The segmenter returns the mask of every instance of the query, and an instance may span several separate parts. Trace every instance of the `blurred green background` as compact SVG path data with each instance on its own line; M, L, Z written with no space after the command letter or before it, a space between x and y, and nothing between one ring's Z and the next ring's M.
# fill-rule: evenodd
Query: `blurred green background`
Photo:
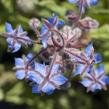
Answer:
M107 91L103 91L96 93L86 93L86 90L77 81L73 80L72 83L72 87L67 90L61 91L56 91L53 95L49 96L44 95L42 96L34 94L31 93L31 87L26 83L25 82L16 80L15 76L15 72L12 69L14 65L14 57L18 57L22 55L25 51L26 54L28 51L27 49L23 48L17 53L13 54L7 52L7 45L5 40L1 38L0 39L0 109L109 109L109 86ZM14 27L18 24L22 24L23 28L31 33L31 30L29 29L28 22L30 18L37 17L40 19L42 17L48 17L52 15L52 13L58 13L60 17L64 19L65 12L69 9L76 9L75 5L69 4L68 5L67 0L0 0L0 32L5 30L4 29L4 25L6 21L11 22ZM109 0L99 0L99 4L95 7L91 8L87 11L86 15L91 16L91 17L96 19L100 22L100 26L98 29L91 31L90 36L92 39L94 43L95 49L96 52L100 52L102 54L103 58L103 62L105 65L105 69L107 74L109 74ZM32 50L36 50L37 48L36 47Z

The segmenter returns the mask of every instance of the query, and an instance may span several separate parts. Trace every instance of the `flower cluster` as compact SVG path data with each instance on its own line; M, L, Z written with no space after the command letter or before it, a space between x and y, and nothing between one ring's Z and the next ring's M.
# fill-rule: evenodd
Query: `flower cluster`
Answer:
M35 62L30 63L32 64L28 64L29 62L32 58L32 54L29 53L27 56L23 56L23 58L16 58L15 61L15 65L14 69L16 70L16 75L17 79L20 79L21 80L25 78L25 79L34 82L32 83L36 83L33 85L32 92L35 93L39 93L43 92L49 94L54 93L52 92L56 89L60 89L60 85L64 84L67 80L67 78L63 76L62 72L59 69L60 65L58 64L53 64L53 66L45 65L46 64L42 64Z
M10 23L6 23L5 27L7 31L0 34L7 40L9 51L13 53L17 52L21 48L21 44L27 46L31 44L40 44L41 48L37 54L33 56L33 54L31 53L22 56L22 58L15 58L15 65L14 69L16 72L16 78L20 80L24 80L29 82L29 83L32 87L32 92L40 94L43 93L50 95L51 94L56 90L59 90L64 88L62 87L68 88L69 86L70 81L73 77L78 75L82 78L80 82L83 86L87 88L87 92L90 91L94 92L94 91L103 89L106 90L106 85L109 84L109 79L104 70L104 65L100 63L102 62L102 58L100 54L98 53L94 53L94 49L93 44L90 40L84 42L84 37L88 37L87 35L90 30L96 28L100 25L99 24L96 20L89 17L81 18L82 14L85 12L85 8L89 6L92 6L97 4L98 0L67 0L71 3L73 3L80 7L80 12L77 13L73 12L67 15L68 20L66 24L61 18L60 20L56 14L53 14L53 16L47 19L43 18L40 22L38 19L34 18L30 20L29 24L30 28L34 31L38 39L38 41L36 41L28 37L27 32L23 31L21 25L16 27L16 29L13 29ZM95 68L98 63L99 67ZM41 27L40 29L40 25L43 25ZM42 20L42 24L41 23Z

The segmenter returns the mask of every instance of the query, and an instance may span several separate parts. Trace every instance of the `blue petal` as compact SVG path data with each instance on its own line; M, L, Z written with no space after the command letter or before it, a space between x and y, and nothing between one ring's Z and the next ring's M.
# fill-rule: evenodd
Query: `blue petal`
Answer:
M23 59L19 58L15 58L15 66L18 67L24 67L25 66L24 63Z
M49 95L53 93L55 89L55 87L54 86L47 82L42 88L42 91L47 94Z
M78 0L68 0L69 3L75 4Z
M95 72L98 76L103 73L104 73L104 65L103 64L99 64L101 65L97 68L96 68Z
M85 13L85 5L81 7L81 5L79 5L80 10L81 8L81 13Z
M52 77L50 80L54 82L55 84L60 85L64 84L68 79L62 75L61 74L57 74L57 75Z
M13 38L10 37L8 38L7 39L8 44L12 45L13 43Z
M21 44L17 42L15 42L15 43L13 41L14 41L13 38L7 38L8 46L9 49L12 49L12 53L14 53L17 52L21 48ZM13 44L14 43L14 44Z
M96 83L92 85L91 90L93 92L95 92L97 90L101 90L102 88L102 86L100 84Z
M85 66L86 65L80 64L78 64L75 69L74 74L74 76L81 74Z
M86 70L86 73L91 73L93 68L93 64L91 65L89 65Z
M91 81L87 79L83 79L81 82L82 85L86 87L89 87L91 83Z
M10 23L6 23L5 26L6 33L7 32L12 32L13 30L12 25Z
M41 29L41 32L39 33L43 34L47 32L47 28L44 24Z
M97 5L98 1L99 0L90 0L90 5L94 5L93 6Z
M60 22L59 20L56 26L57 28L63 26L65 24L64 21L60 20Z
M20 70L16 72L16 78L20 80L24 79L25 77L25 72L22 70Z
M40 39L42 43L44 48L46 48L48 44L47 41L49 37L51 34L51 32L48 32L48 34L42 38L40 38ZM43 34L47 32L49 30L44 26L42 26L41 30L41 34Z
M56 14L51 18L48 18L48 20L53 26L56 21L58 17Z
M23 29L21 25L19 25L18 29L18 33L22 33L23 31Z
M44 48L46 48L48 44L48 39L51 35L51 34L50 30L47 35L42 38L41 39L42 43Z
M46 76L46 66L43 64L35 63L35 70L39 72L44 76Z
M101 62L102 60L102 58L100 54L98 53L94 55L94 59L96 64Z
M105 84L109 84L109 78L106 74L103 79L103 82L105 82Z
M13 47L14 47L14 50L11 52L13 53L17 52L21 47L21 44L17 42L16 42Z
M31 53L30 52L27 56L28 60L31 60L33 58L33 54Z
M32 87L32 93L38 93L39 95L40 91L38 87L38 85L36 85Z
M88 57L90 57L90 56L93 51L93 44L91 43L86 47L85 52Z
M55 64L54 66L53 64L52 71L51 70L52 74L57 73L57 72L59 69L60 65L59 64Z
M41 84L43 80L43 78L39 76L38 72L30 72L29 70L28 75L29 80L30 80L37 83L37 84Z

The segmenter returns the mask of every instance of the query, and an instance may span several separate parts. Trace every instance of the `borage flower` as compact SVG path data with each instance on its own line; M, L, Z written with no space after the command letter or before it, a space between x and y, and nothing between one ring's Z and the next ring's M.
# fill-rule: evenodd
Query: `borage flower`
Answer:
M77 64L75 69L73 73L75 75L79 75L77 74L84 75L82 74L86 73L90 72L90 70L93 66L93 64L96 64L101 62L102 60L102 58L100 54L98 53L94 54L94 49L92 43L91 43L86 47L85 51L80 54L80 57L82 58L76 57L74 58L75 60L78 64Z
M86 88L87 86L87 92L91 91L94 92L97 90L101 90L102 89L106 90L106 84L109 84L109 80L108 76L105 75L104 70L104 66L102 63L97 69L91 68L90 73L87 73L86 75L81 82L81 84L83 84Z
M21 25L16 27L16 29L13 29L10 23L6 23L5 28L6 28L6 32L2 33L3 36L7 38L8 47L9 51L11 51L13 53L17 52L21 47L21 43L22 44L26 46L30 44L31 44L31 40L30 39L27 35L27 33L25 30L24 32L21 26Z
M67 80L67 78L63 76L63 75L59 70L60 65L58 64L54 64L52 67L51 71L49 73L49 66L47 65L36 63L35 64L35 69L36 73L34 72L33 72L28 75L28 79L32 80L30 81L36 82L36 85L33 86L32 91L34 93L41 93L41 92L45 93L49 95L50 94L52 94L55 89L60 89L60 86L64 84Z
M79 7L81 12L84 13L85 11L85 7L95 6L98 2L98 0L68 0L69 3L75 4Z

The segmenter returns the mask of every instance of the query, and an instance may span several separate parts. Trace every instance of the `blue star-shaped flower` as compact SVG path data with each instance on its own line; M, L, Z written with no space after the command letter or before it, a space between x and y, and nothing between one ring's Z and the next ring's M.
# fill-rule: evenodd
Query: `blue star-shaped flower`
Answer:
M33 73L33 72L28 75L29 79L37 83L36 84L36 85L33 86L32 91L34 93L38 93L42 92L48 94L52 94L55 89L59 89L61 84L62 86L67 80L67 78L63 76L63 74L58 71L59 69L59 64L57 64L53 65L52 69L49 75L49 66L43 64L35 63L35 68L36 72Z
M53 15L53 17L52 18L48 18L48 20L43 19L44 24L43 25L41 29L40 36L39 34L40 38L41 42L42 41L44 48L48 47L47 46L47 42L48 38L52 35L52 29L58 30L56 29L58 29L62 26L64 25L64 21L60 20L58 20L58 16L57 15Z
M87 86L87 91L91 91L94 92L94 91L103 89L106 90L106 84L109 84L109 80L108 76L105 75L104 70L104 65L102 64L96 69L93 68L89 71L91 72L86 74L86 75L81 82L81 84L83 84L86 88Z
M21 47L21 43L22 44L26 46L31 43L31 41L29 37L27 36L27 32L23 31L22 27L20 26L19 26L14 30L11 25L10 23L6 23L5 27L6 31L7 32L1 34L7 38L8 46L9 50L13 53L17 52Z
M15 65L14 69L16 70L16 78L21 80L25 78L27 78L28 74L32 72L34 72L34 70L35 66L34 68L35 64L36 63L32 62L29 64L29 63L33 57L33 56L30 52L27 56L23 56L23 58L15 58Z
M75 75L79 75L77 74L83 75L85 73L89 72L90 70L93 66L93 64L96 64L101 62L102 60L102 58L100 54L99 53L95 54L94 53L94 49L92 43L90 43L86 48L84 52L85 53L82 53L80 57L83 59L78 58L74 59L80 64L77 64L74 72L72 73Z
M68 0L69 3L76 4L78 7L79 5L79 9L80 8L82 13L86 12L85 11L85 7L91 6L95 6L98 2L98 0Z

